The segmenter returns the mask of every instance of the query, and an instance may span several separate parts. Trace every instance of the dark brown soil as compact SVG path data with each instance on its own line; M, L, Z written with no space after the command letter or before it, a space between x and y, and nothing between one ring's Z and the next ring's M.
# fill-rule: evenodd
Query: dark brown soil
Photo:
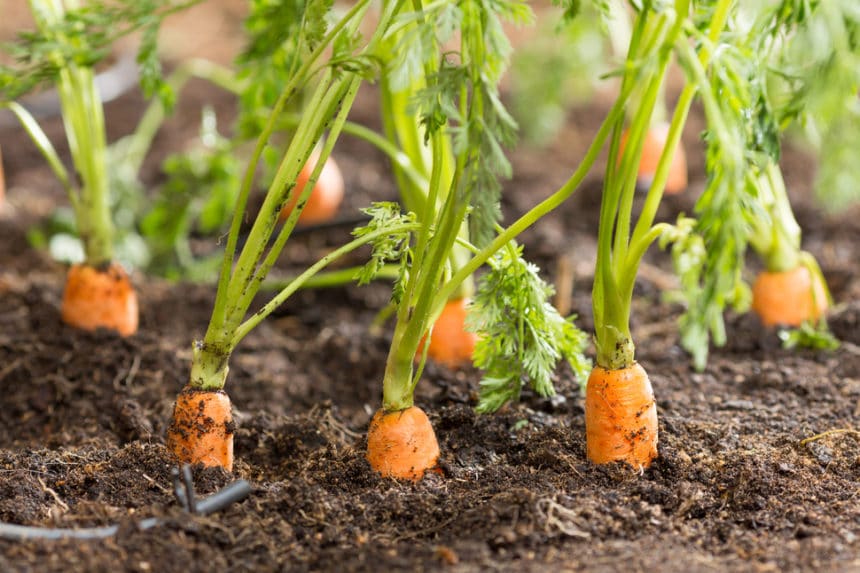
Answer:
M142 311L140 334L128 339L77 332L60 323L58 307L65 269L27 247L26 228L49 211L60 190L18 129L0 130L10 190L0 229L0 522L70 528L120 523L119 535L106 541L0 541L0 571L378 571L382 570L519 571L860 571L860 283L856 245L860 243L860 211L824 216L809 200L813 164L807 156L789 149L784 163L808 249L818 257L839 303L831 318L832 330L846 342L836 352L788 351L751 316L730 316L728 346L714 351L706 371L697 374L678 345L675 322L681 309L662 298L671 281L664 253L651 253L637 288L633 324L639 359L652 376L660 419L660 458L641 475L621 466L596 467L585 461L582 399L569 371L559 370L556 399L531 396L493 416L477 416L472 409L480 373L429 366L417 396L439 435L444 473L415 484L382 480L363 458L364 430L379 401L389 334L368 335L368 325L388 297L384 284L300 293L244 341L232 361L228 389L235 405L237 463L233 474L197 468L194 473L198 493L209 494L237 477L251 481L254 493L246 500L208 518L182 513L172 493L172 460L163 443L173 400L187 378L192 340L204 332L213 294L211 286L177 285L137 275ZM591 328L590 285L600 181L591 178L576 197L523 237L529 255L553 278L562 262L575 270L571 304L583 328ZM599 105L571 112L568 128L548 150L521 150L514 158L516 178L506 186L504 210L509 219L535 203L563 181L580 156L605 109ZM346 138L336 149L350 187L346 217L372 199L392 198L395 191L379 154ZM207 100L228 111L232 100L197 84L157 144L159 157L182 146L198 130L194 110ZM300 235L283 259L299 265L346 237L346 229ZM692 210L693 197L702 186L701 163L693 152L701 120L695 117L687 135L694 173L688 195L666 200L663 217ZM140 98L132 94L108 107L114 137L130 129L140 110ZM373 122L372 97L364 97L356 110L358 120ZM161 526L141 532L134 525L150 515L164 518Z

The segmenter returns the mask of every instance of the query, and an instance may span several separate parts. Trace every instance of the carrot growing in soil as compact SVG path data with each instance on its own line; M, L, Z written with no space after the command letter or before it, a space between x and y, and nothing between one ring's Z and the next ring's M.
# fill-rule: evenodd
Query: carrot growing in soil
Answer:
M441 209L448 195L455 170L455 160L451 138L448 133L440 133L438 144L440 148L435 157L424 140L421 121L412 108L415 100L428 86L428 78L420 74L406 75L401 68L403 59L410 51L401 50L421 28L416 21L404 26L388 38L389 58L385 63L380 84L380 100L385 137L400 150L401 156L408 161L408 170L402 166L402 162L393 164L392 168L397 182L402 204L421 220ZM451 297L432 319L428 331L420 341L414 360L419 361L424 353L425 344L428 358L454 369L470 364L477 339L476 333L466 330L466 319L470 298L474 291L473 279L469 277L460 284ZM469 251L465 246L456 244L451 248L448 260L449 272L456 272L469 257ZM465 221L458 230L459 239L468 243L470 236L469 229ZM439 170L433 196L430 187L433 169Z
M498 83L507 61L508 43L500 25L503 17L523 24L532 18L527 4L515 0L492 4L467 0L457 3L416 4L416 11L401 13L404 35L399 39L397 52L406 56L386 66L387 122L404 124L389 129L403 149L414 144L415 152L408 152L419 178L404 170L400 181L404 202L420 211L412 214L421 228L377 251L385 257L369 266L365 281L387 260L399 261L401 274L392 293L396 308L396 324L384 374L382 406L369 427L367 460L384 477L417 480L436 468L439 445L426 416L414 405L414 396L429 350L420 343L443 308L480 266L489 262L491 268L475 294L474 316L469 319L470 329L480 334L475 350L476 364L485 369L478 409L488 412L517 397L527 381L540 395L552 395L551 374L558 359L563 356L580 363L584 337L546 302L552 290L540 280L534 267L526 264L512 239L572 195L595 161L608 134L608 127L600 131L581 166L560 189L506 228L498 228L500 179L511 170L502 149L513 140L515 125L498 97ZM394 204L378 204L372 211L374 219L361 233L371 232L402 216ZM420 131L414 129L395 100L408 93L420 120ZM421 154L426 154L429 186L426 195L412 195L414 181L421 181ZM623 114L623 98L609 115L616 122ZM463 259L452 261L455 245L464 246ZM441 21L455 27L436 28Z
M416 223L404 218L381 230L371 230L328 254L297 277L252 315L247 316L249 307L292 232L311 192L308 185L299 194L296 183L301 170L327 130L328 134L310 180L315 181L340 134L363 77L372 74L375 54L392 20L395 6L385 3L376 27L367 39L358 34L359 27L370 4L369 0L360 0L332 25L328 25L329 5L323 1L307 3L299 13L300 38L312 46L303 60L298 60L261 130L241 184L225 249L213 311L204 339L193 343L190 379L177 400L167 439L168 445L181 461L231 469L233 462L233 427L228 398L223 389L226 384L231 353L245 336L307 281L333 261L364 245L417 228ZM259 162L285 106L294 95L315 79L314 92L283 155L243 247L238 249L239 233ZM286 39L288 31L278 25L278 18L271 18L268 26L256 31L262 37L274 37L277 43ZM276 233L280 210L297 195L298 199L292 213ZM330 58L324 62L323 57L331 47Z
M126 2L108 6L96 3L82 8L76 0L56 1L30 0L30 6L37 28L36 32L21 35L21 45L14 50L19 66L0 68L0 90L3 105L16 115L69 195L84 253L84 262L70 267L61 305L61 317L68 325L87 330L106 327L126 337L136 332L138 325L138 299L125 270L113 260L113 223L111 219L106 137L103 111L94 79L92 65L105 54L111 39L143 28L145 39L141 47L142 79L153 90L161 84L155 50L157 27L163 17L187 6L155 2L137 3ZM27 110L13 100L46 81L52 82L58 91L68 142L79 183L68 172L47 137Z
M823 317L832 300L820 269L812 255L800 250L801 230L793 216L780 169L775 163L769 163L755 181L760 200L766 210L751 221L752 233L749 242L765 263L765 270L758 274L752 288L752 309L766 326L787 326L798 327L807 322L813 323Z
M801 231L794 218L777 161L780 154L779 132L795 119L804 115L828 88L819 85L819 75L804 76L808 68L822 70L796 51L787 63L781 51L791 43L791 32L797 27L809 24L824 11L830 13L822 19L830 24L843 21L832 17L841 4L817 5L812 11L780 5L768 6L746 17L757 23L723 43L716 64L707 72L690 57L683 58L688 74L698 77L703 86L702 95L710 132L707 141L708 184L696 206L697 222L679 225L677 237L664 236L664 243L675 241L672 254L683 285L683 298L688 307L681 321L681 343L692 354L697 369L704 368L710 340L721 346L726 340L723 311L729 304L742 311L752 305L766 325L799 325L801 329L781 335L788 346L801 344L818 348L832 348L839 343L829 333L822 317L831 299L819 267L811 255L801 250ZM753 286L752 297L742 278L747 243L763 258L766 269ZM839 101L845 93L844 83L831 83L837 94L829 101ZM836 62L847 55L831 53L824 61ZM856 86L850 98L856 101ZM820 22L810 27L821 29Z
M597 359L587 384L585 401L587 457L596 464L620 460L638 469L646 468L657 457L657 416L655 399L647 373L635 360L635 349L630 330L631 299L639 263L650 245L674 228L666 223L653 223L670 171L670 167L689 108L702 82L688 81L679 98L669 128L668 135L642 209L634 225L632 208L638 167L655 107L660 95L671 55L676 51L692 50L689 35L697 35L692 2L678 1L673 8L665 6L658 10L648 4L637 10L621 82L622 93L636 84L636 97L629 113L631 120L626 143L621 152L622 124L614 123L601 205L597 257L592 299L593 303ZM715 43L719 41L733 3L729 0L719 0L713 7L699 53L690 55L701 66L707 66Z

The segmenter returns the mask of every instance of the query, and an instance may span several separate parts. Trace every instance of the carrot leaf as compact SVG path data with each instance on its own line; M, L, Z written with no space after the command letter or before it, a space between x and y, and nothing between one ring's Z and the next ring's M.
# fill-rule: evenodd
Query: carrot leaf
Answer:
M468 316L467 328L480 336L473 354L475 365L484 371L477 410L482 413L494 412L506 403L518 399L524 384L528 383L541 396L551 396L555 394L553 379L557 363L560 358L566 359L580 383L586 379L591 362L583 355L588 337L573 324L574 316L565 320L549 302L555 290L540 277L538 267L522 259L522 247L510 247L499 252L489 263L490 269L481 279Z
M396 230L390 234L383 234L371 243L372 249L370 259L358 272L354 277L360 285L369 284L387 263L394 262L401 262L401 272L395 284L393 300L398 301L402 295L405 282L404 276L408 266L403 262L408 260L411 253L410 245L411 231ZM399 205L393 202L375 202L371 207L362 209L363 213L371 216L371 220L365 225L355 229L352 234L357 238L393 227L416 221L413 213L402 214Z
M822 318L821 320L814 322L803 322L799 328L779 330L778 335L786 349L803 348L831 351L838 349L840 345L840 341L829 331L826 320Z

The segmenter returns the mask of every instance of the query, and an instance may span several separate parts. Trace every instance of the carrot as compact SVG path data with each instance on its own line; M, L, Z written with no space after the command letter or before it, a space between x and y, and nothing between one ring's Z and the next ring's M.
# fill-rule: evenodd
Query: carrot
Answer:
M765 326L783 325L788 326L800 326L803 322L817 320L828 309L828 298L826 289L820 278L812 275L806 266L800 264L791 270L780 272L765 271L759 274L753 286L752 308Z
M167 434L167 446L182 463L199 464L209 467L222 467L228 471L232 471L234 458L233 453L233 443L234 427L229 396L222 390L202 390L187 385L177 397L172 421Z
M612 370L598 366L594 367L588 380L585 399L587 455L592 462L601 464L621 460L636 468L646 468L657 456L657 410L653 392L647 373L637 362L625 368Z
M471 361L472 355L478 338L475 333L466 331L465 322L469 300L464 297L448 301L434 324L432 334L427 352L430 358L452 369L458 368ZM420 341L416 358L419 359L423 351L426 340L426 334Z
M403 410L387 412L383 409L378 410L370 423L366 457L372 468L384 477L389 477L417 481L424 477L425 473L437 467L440 450L434 430L426 414L418 407L412 406Z
M344 182L341 172L334 160L330 156L326 161L309 197L299 216L298 222L305 225L327 222L333 219L344 197ZM296 205L304 188L307 184L319 159L319 152L315 150L299 174L296 180L296 186L292 193L292 200L280 211L279 220L282 222L286 220Z
M88 330L103 328L114 330L123 336L129 336L135 333L138 327L138 302L136 293L124 269L117 263L110 263L105 266L96 267L84 264L74 265L69 269L61 306L61 315L64 322L77 328Z
M660 158L667 141L670 125L666 122L655 122L647 132L643 144L641 159L639 165L637 179L638 185L645 188L650 187L655 175ZM687 166L686 157L683 147L679 145L675 150L670 163L668 177L665 184L664 194L677 194L683 192L688 183ZM623 155L624 148L629 134L625 130L620 144L619 157Z

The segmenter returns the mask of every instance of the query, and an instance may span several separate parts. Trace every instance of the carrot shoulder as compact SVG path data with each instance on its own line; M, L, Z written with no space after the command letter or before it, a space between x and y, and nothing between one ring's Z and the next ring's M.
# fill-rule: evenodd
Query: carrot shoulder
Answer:
M303 225L323 223L332 220L343 200L345 187L343 177L335 161L330 156L326 161L321 171L318 179L297 221ZM279 218L281 222L285 221L295 207L303 190L308 183L319 158L318 152L314 151L296 180L296 186L292 194L293 200L282 209Z
M621 460L636 468L646 468L657 456L657 410L653 392L647 373L637 362L625 368L616 370L608 370L598 366L594 367L588 380L585 400L587 455L592 462L600 464Z
M64 322L77 328L88 330L103 328L113 330L124 336L130 336L138 330L138 302L136 293L124 269L118 263L111 263L103 268L80 264L72 266L68 272L61 308L61 315Z
M418 481L429 471L437 467L440 452L436 435L428 418L421 408L413 406L404 410L389 412L379 409L370 423L366 457L372 468L383 476Z
M181 462L192 464L200 463L208 467L222 467L231 472L234 460L233 449L234 426L229 396L222 390L201 390L186 386L177 397L172 421L167 434L167 446Z
M466 330L465 325L468 308L468 300L464 298L449 300L434 324L427 353L430 358L452 369L458 368L470 362L477 340L477 335ZM420 342L416 358L420 357L426 341L426 335Z
M766 326L784 325L789 326L800 326L803 322L817 320L828 308L828 298L825 287L819 278L812 275L807 267L800 265L793 269L781 272L763 272L759 274L753 286L753 295L752 308Z

